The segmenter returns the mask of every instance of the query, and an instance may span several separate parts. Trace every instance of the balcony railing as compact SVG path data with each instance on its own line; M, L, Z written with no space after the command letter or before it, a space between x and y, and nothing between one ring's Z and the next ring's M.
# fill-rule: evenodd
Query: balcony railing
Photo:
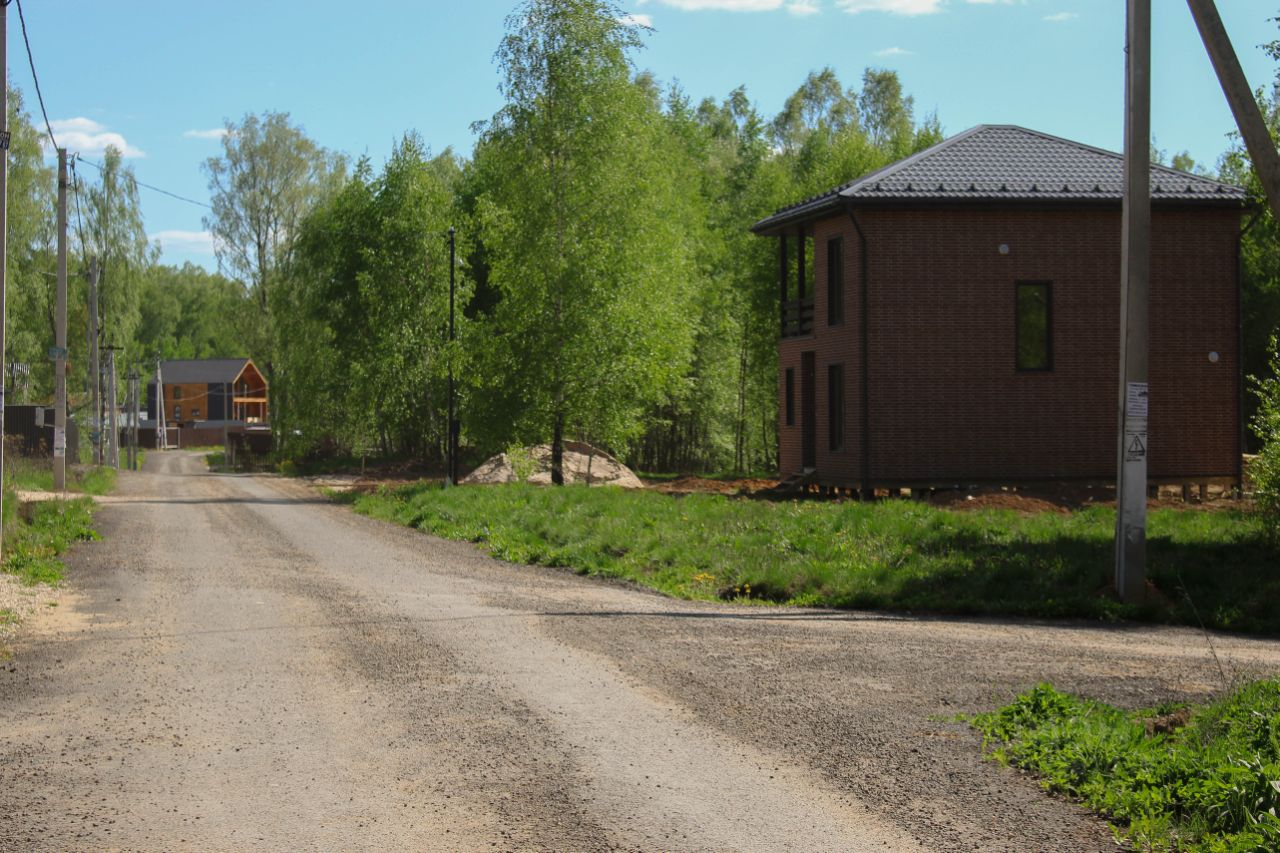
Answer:
M810 296L802 299L795 299L782 302L781 309L781 337L793 337L811 334L813 330L814 306L814 298Z

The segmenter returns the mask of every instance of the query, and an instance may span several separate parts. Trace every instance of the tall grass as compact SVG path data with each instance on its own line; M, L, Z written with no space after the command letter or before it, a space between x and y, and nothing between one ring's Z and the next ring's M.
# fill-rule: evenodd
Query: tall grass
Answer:
M696 494L678 498L662 494L576 486L550 488L519 484L448 489L422 484L345 498L359 511L447 538L478 542L495 556L512 562L569 567L581 573L627 578L678 597L967 614L994 614L1101 619L1140 618L1260 632L1280 632L1280 574L1274 570L1280 558L1256 517L1239 512L1152 511L1149 520L1148 563L1155 596L1144 606L1121 605L1111 594L1113 510L1101 507L1028 516L1009 511L954 512L904 500L873 503L765 502Z

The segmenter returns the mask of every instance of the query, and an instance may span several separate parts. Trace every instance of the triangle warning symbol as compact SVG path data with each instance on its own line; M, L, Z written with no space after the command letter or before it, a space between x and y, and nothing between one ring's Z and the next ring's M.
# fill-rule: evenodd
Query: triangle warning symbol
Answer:
M1134 435L1126 451L1131 454L1141 455L1145 454L1146 449L1141 437L1138 435Z

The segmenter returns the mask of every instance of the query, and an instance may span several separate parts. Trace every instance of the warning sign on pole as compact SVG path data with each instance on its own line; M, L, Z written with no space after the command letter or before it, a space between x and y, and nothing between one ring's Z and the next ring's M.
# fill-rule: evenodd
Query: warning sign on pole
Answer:
M55 427L54 430L53 455L56 457L64 457L66 450L66 437L65 428Z

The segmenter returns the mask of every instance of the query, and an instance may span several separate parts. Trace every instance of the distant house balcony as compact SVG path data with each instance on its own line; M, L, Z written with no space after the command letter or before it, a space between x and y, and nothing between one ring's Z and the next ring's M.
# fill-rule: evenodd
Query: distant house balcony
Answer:
M814 308L814 300L812 296L802 298L783 301L781 307L781 337L796 337L812 334L813 330Z

